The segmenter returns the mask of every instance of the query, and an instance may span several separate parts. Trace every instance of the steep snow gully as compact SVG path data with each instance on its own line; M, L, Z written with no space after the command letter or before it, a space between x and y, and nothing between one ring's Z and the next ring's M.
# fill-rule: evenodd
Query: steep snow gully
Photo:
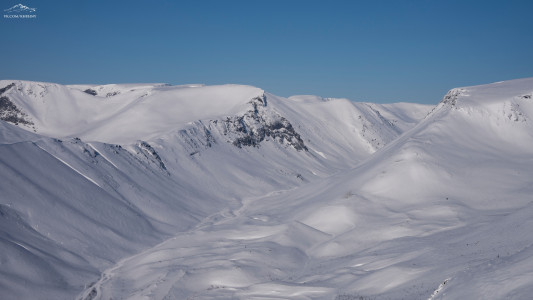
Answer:
M309 96L278 97L251 86L231 85L220 86L148 84L71 85L9 80L0 80L0 294L7 299L336 299L524 299L533 293L532 255L533 179L533 79L522 79L451 90L436 107L408 103L376 104Z

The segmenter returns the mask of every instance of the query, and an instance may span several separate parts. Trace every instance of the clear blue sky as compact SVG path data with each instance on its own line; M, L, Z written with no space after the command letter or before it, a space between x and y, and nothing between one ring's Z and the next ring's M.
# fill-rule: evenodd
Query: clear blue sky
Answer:
M345 97L355 101L437 103L449 88L533 76L533 0L474 1L436 0L369 0L365 1L257 0L235 1L230 0L158 1L70 1L2 0L2 10L18 3L37 8L37 18L32 20L17 20L2 18L0 22L1 56L0 79L19 79L54 82L66 84L84 83L164 82L172 84L200 83L211 84L235 83L254 85L277 95L314 94L326 97Z

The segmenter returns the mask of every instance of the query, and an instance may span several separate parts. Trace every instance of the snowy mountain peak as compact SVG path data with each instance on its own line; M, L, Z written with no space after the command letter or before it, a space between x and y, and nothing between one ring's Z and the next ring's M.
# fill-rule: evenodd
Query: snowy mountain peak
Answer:
M457 100L459 97L460 96L465 94L466 90L461 88L453 88L455 89L451 89L444 97L441 102L441 103L446 104L451 106L455 106L457 104Z
M525 78L516 80L502 81L489 84L458 88L454 88L447 93L441 102L448 105L458 107L477 107L490 106L496 104L518 99L522 99L527 100L529 95L533 95L533 78Z
M513 136L516 138L517 134L526 135L530 130L528 120L533 119L533 78L521 79L497 82L489 84L457 88L450 90L439 104L426 118L426 122L433 122L435 117L439 119L448 112L452 112L456 118L484 124L493 130L495 134L508 137ZM513 135L509 135L510 125L512 128ZM518 123L522 123L523 127L516 127Z
M364 155L381 147L405 129L397 130L397 126L403 127L404 121L394 120L396 112L407 111L407 107L396 110L385 119L378 111L387 112L385 107L373 108L364 104L356 104L345 99L316 100L316 96L297 96L298 100L278 97L255 87L240 85L222 85L218 86L150 84L63 85L51 83L23 81L0 81L0 88L6 89L2 96L11 112L4 111L4 120L54 138L80 137L84 140L123 144L133 144L140 140L147 141L179 134L193 139L197 145L209 145L223 140L238 147L255 146L270 141L299 150L309 149L300 131L323 117L338 118L340 129L350 125L361 130L348 132L344 138L351 146L343 147L347 151L351 148ZM325 137L315 137L316 133L309 131L307 140ZM191 137L191 129L200 136ZM315 116L304 123L299 121ZM421 106L416 109L427 109Z

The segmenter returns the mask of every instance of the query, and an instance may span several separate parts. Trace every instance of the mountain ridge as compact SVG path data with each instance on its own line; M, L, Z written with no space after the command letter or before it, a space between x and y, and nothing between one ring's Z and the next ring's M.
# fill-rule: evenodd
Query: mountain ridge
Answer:
M516 121L505 114L501 108L516 100L524 112L528 112L533 104L519 95L533 87L533 80L506 83L506 90L485 101L484 86L468 89L470 96L458 95L454 106L446 95L444 101L422 121L354 167L310 184L250 201L228 217L186 236L178 235L159 246L132 257L111 270L93 286L80 295L81 299L93 290L98 299L117 296L116 287L125 285L128 290L152 295L157 298L194 296L206 299L268 297L275 291L277 297L312 299L402 299L461 299L465 297L490 299L507 297L524 298L531 294L529 271L521 265L531 266L529 256L532 237L527 227L531 215L530 198L531 150L533 146L532 128L528 122ZM168 269L169 265L179 265L181 270L196 270L189 273L171 273L164 277L171 285L160 289L143 281L142 287L135 280L139 274L148 280ZM158 264L151 256L167 259L169 264ZM491 275L498 277L498 285L491 282ZM185 247L193 247L195 252L186 252ZM174 249L178 254L169 253L164 249ZM519 278L521 284L512 284L513 280ZM202 261L196 256L210 256ZM215 252L211 245L220 245ZM508 133L521 132L519 136ZM512 88L517 83L521 88Z
M34 120L37 133L22 124L16 126L0 120L0 250L0 259L5 262L0 279L0 287L7 298L29 298L37 292L47 299L95 299L148 297L156 299L197 297L204 299L271 297L311 299L399 299L433 299L470 297L487 298L528 295L532 292L527 278L518 286L509 284L514 278L526 278L530 263L530 216L533 136L531 127L533 78L451 90L436 107L401 104L352 103L344 99L323 99L313 96L279 97L257 88L221 87L142 87L117 90L115 85L96 90L96 96L83 91L91 87L78 85L73 93L60 86L40 87L38 83L25 83L2 94ZM160 105L186 104L188 111L208 109L200 113L177 116L188 122L176 122L168 127L151 126L152 137L143 133L119 143L109 143L84 133L77 137L53 129L60 123L49 119L73 113L73 107L53 106L68 100L83 105L103 104L91 112L131 112L125 102L141 114ZM100 123L101 119L84 116L68 120L77 129L114 128L84 126L83 119ZM229 98L232 108L221 113L207 104ZM132 132L146 119L133 118ZM490 288L491 274L503 283ZM161 102L154 97L143 106L137 103L162 94ZM14 279L23 277L33 288ZM0 89L11 83L0 80ZM238 90L236 96L222 92ZM164 112L157 116L173 116Z
M253 87L233 86L216 87L148 85L107 85L103 87L82 85L73 87L29 81L0 81L0 89L15 83L1 94L35 123L35 131L21 123L0 121L0 185L3 229L0 238L1 258L5 263L0 282L5 298L29 298L38 291L12 279L22 278L36 286L44 298L71 299L104 270L122 257L127 257L156 244L179 232L207 226L230 215L251 198L304 185L355 164L375 150L358 133L359 122L356 113L368 117L367 126L375 126L370 137L379 138L382 134L376 113L363 104L361 112L356 105L341 101L342 115L336 101L330 101L332 106L311 105L301 106ZM120 141L116 119L129 121L123 124L125 132L133 132L131 138ZM154 123L145 123L135 115L152 114ZM388 140L399 133L385 128L383 135ZM135 132L146 125L153 135ZM408 127L412 119L405 122L398 116L397 124ZM312 115L319 111L328 111L327 115L317 118ZM103 126L107 118L116 118L113 125ZM95 89L96 95L84 91L90 88ZM420 112L430 108L418 105ZM28 264L21 264L16 261L32 261ZM335 114L343 117L329 120Z

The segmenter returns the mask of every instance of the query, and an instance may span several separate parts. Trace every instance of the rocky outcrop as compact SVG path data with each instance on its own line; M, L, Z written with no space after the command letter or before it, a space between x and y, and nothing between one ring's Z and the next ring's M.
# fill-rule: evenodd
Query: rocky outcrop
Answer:
M232 144L239 148L252 146L259 147L260 143L264 141L272 140L282 145L292 147L298 151L308 151L302 139L288 120L275 111L267 109L267 100L265 95L253 98L250 102L250 110L246 111L243 115L228 117L221 122L216 121L212 121L211 124L218 128L228 139Z
M139 141L138 145L137 146L139 150L138 154L143 154L145 157L147 159L158 165L161 170L167 171L167 170L166 166L157 152L150 144L144 141Z
M85 93L95 96L97 95L97 92L95 90L91 89L88 89L84 90Z
M34 123L25 112L24 112L19 108L6 96L3 94L16 85L13 82L5 87L0 89L0 119L7 122L11 123L15 125L24 125L31 128L35 131Z
M456 106L457 102L457 99L466 92L466 90L459 88L454 88L456 89L451 89L444 97L441 102L442 103L447 104L453 107Z

